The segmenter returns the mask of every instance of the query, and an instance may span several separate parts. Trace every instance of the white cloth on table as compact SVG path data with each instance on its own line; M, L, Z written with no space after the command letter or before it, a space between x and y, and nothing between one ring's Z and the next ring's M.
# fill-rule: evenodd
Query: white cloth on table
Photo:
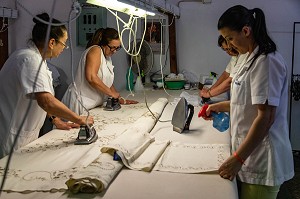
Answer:
M73 193L99 193L108 187L109 184L123 166L122 162L116 161L112 161L112 156L106 153L102 153L100 156L87 167L82 167L77 170L77 172L72 175L69 180L66 181L66 186L67 184L69 190Z
M206 172L217 171L221 165L229 156L230 152L230 148L228 144L188 144L177 142L172 142L167 148L153 169L154 170L174 172L183 173L199 173Z
M156 120L149 115L146 114L139 119L128 129L123 134L101 149L102 152L108 152L113 153L115 150L121 158L125 166L131 169L138 170L149 171L154 170L175 172L182 173L196 173L217 171L220 166L230 155L230 148L229 144L201 144L198 139L197 134L194 138L196 143L186 142L183 140L190 135L180 134L173 131L169 118L164 122L160 122L154 126ZM212 127L210 122L202 123L201 128L196 129L203 133L203 128L212 132L220 134L217 130ZM168 116L172 115L171 112L174 111L176 104L169 104L164 109L164 114L166 111ZM181 143L169 138L173 137L180 136ZM165 105L160 105L156 102L150 108L163 106Z
M90 191L91 189L78 188L78 184L84 186L85 179L90 179L98 185L97 191L106 189L111 181L122 167L122 163L113 160L109 154L102 155L99 147L106 145L120 135L148 110L144 103L138 103L138 104L122 106L122 108L116 111L107 112L101 108L97 108L90 111L90 115L94 117L95 122L94 126L98 135L98 141L89 145L74 145L74 142L77 137L79 129L73 129L69 131L59 130L55 129L26 146L19 149L13 154L9 171L3 191L8 192L19 192L23 193L39 191L43 191L54 192L67 190L66 182L75 182L72 187L69 183L71 191ZM7 157L0 160L0 180L2 180Z
M167 99L161 98L154 103L149 108L152 113L148 112L146 113L140 118L128 129L121 135L107 145L102 147L100 151L105 152L112 153L117 150L118 155L121 157L123 162L128 168L140 170L151 170L154 165L164 150L168 142L162 143L154 143L154 137L150 136L149 132L152 130L158 119L162 113L167 103ZM157 153L145 153L145 150L149 149L150 144L151 148Z

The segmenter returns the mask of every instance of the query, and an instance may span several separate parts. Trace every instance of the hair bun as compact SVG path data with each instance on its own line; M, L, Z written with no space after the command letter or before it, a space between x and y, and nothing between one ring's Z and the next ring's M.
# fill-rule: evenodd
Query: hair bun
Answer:
M50 21L50 18L48 14L46 13L41 13L43 14L39 14L35 16L37 17L35 18L33 18L33 22L37 24L46 24L40 21L41 20L35 19L38 18L48 22Z

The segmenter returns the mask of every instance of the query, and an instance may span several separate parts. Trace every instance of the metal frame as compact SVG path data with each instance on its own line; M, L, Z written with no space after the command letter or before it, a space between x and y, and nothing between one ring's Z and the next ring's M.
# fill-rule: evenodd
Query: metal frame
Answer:
M289 105L290 103L289 112L289 136L291 140L291 135L292 131L291 133L292 121L292 106L293 102L292 91L293 77L295 76L294 71L295 54L295 41L296 29L296 25L300 25L300 22L294 22L293 31L293 37L292 54L292 63L291 74L290 91L290 98Z

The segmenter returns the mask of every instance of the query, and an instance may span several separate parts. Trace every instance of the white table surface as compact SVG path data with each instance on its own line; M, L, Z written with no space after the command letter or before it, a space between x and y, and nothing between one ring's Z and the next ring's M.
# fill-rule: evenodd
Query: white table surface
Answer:
M147 172L131 170L124 167L104 192L99 194L79 194L73 195L69 193L65 193L59 192L55 193L43 192L35 192L27 194L13 193L8 193L2 192L0 199L14 199L18 198L27 199L50 199L83 198L124 199L172 199L192 199L196 198L211 199L238 199L237 193L236 182L223 179L216 173L192 174L188 174L165 172L155 171ZM230 141L228 133L224 133L214 134L200 131L197 133L199 117L198 119L197 116L200 107L195 107L195 113L190 127L192 134L187 133L184 141L192 143L194 135L199 137L199 132L202 133L200 143L205 143L209 144L213 143L228 144ZM167 90L170 95L166 94L161 90L155 91L148 89L146 93L148 103L153 103L158 97L165 97L171 101L181 93L180 91ZM135 99L143 103L143 93L135 93L134 97L129 97L129 99ZM182 142L182 136L174 134L173 139L174 140L180 139ZM171 116L162 114L161 119L171 118ZM189 91L190 94L197 94L198 90ZM122 96L127 96L128 92L122 92ZM163 138L165 136L157 135Z

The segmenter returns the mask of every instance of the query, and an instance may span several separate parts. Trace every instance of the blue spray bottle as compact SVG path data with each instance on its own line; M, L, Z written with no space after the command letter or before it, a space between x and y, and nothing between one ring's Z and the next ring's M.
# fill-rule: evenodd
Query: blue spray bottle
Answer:
M229 115L223 112L215 113L217 112L211 112L211 116L213 117L213 127L220 131L220 132L224 132L225 131L229 128L229 124L230 120ZM200 111L199 110L198 117L209 117L206 115L206 111L208 107L208 104L204 104Z

